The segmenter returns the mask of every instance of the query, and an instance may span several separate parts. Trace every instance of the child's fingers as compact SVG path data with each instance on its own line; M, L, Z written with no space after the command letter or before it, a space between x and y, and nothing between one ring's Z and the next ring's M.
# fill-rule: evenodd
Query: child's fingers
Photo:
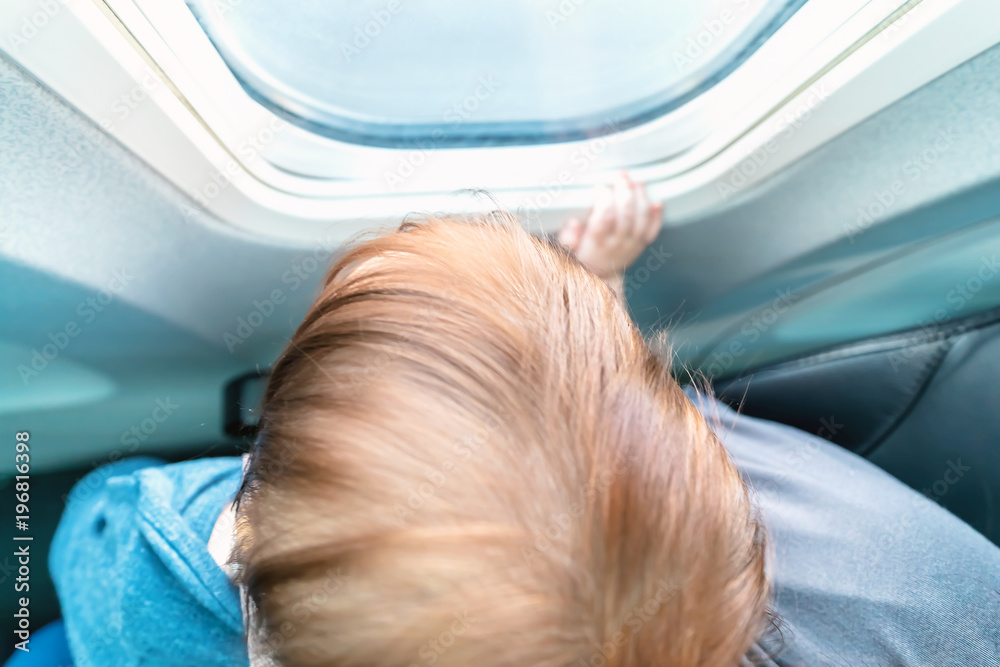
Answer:
M638 239L645 239L649 225L651 204L647 193L645 184L641 182L633 182L632 186L635 204L635 226L633 230L634 236Z
M620 172L614 182L614 193L617 224L614 234L620 238L627 238L636 227L636 203L632 184L628 177L626 172Z
M584 228L582 221L577 218L570 218L560 230L557 237L559 242L573 252L577 251L583 236Z
M606 186L599 186L595 191L595 203L590 218L586 227L585 233L592 236L596 241L602 242L615 230L615 219L616 213L614 191Z
M647 245L652 243L660 234L662 227L662 222L663 204L660 202L656 202L650 205L648 214L647 225L645 232L644 240Z

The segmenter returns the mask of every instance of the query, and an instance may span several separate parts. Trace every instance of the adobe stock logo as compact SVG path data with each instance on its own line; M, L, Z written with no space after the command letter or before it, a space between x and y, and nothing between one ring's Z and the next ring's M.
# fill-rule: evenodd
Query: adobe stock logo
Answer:
M139 447L141 442L145 441L158 430L159 425L163 423L182 406L174 402L167 396L163 399L156 399L154 406L148 417L146 417L126 431L121 434L120 443L124 446L130 446L129 452L135 452Z
M844 226L845 236L850 243L854 244L857 237L887 216L908 189L907 182L902 179L895 179L884 188L874 190L868 201L857 207L857 217L855 221ZM932 141L919 154L915 154L902 164L902 171L910 183L919 183L937 161L954 146L957 140L955 132L951 127L937 132Z
M673 56L674 62L679 71L684 71L690 67L711 49L712 45L726 33L730 26L737 22L740 14L752 4L751 0L735 0L731 3L737 7L723 9L716 17L704 20L693 28L692 32L682 47L674 51Z
M554 31L561 24L567 21L577 10L581 5L585 4L587 0L561 0L555 10L546 10L545 16L550 28Z
M278 306L285 303L287 297L281 289L273 289L268 298L261 300L252 301L253 308L245 318L241 316L237 318L235 328L232 332L228 331L223 332L222 339L230 353L235 352L235 348L247 341L261 325L274 314Z
M17 32L9 32L6 37L7 46L14 55L19 55L20 49L24 46L46 27L49 23L60 11L61 6L73 0L37 0L36 5L38 9L23 17Z
M374 10L370 12L371 19L363 24L355 26L355 30L352 41L342 43L340 49L345 61L349 63L356 57L360 55L364 49L371 45L373 40L378 38L394 19L402 10L401 0L390 0L383 9Z
M776 297L765 307L743 322L738 335L731 338L722 346L715 350L710 360L705 360L708 365L704 372L710 377L722 377L736 364L737 360L750 350L749 346L755 343L797 302L801 299L801 295L787 289L775 291Z
M418 651L418 655L422 661L428 665L432 665L455 644L457 640L467 633L472 624L476 623L476 618L469 615L468 609L461 612L453 612L453 621L435 637L424 643ZM410 663L409 667L419 667L419 663Z
M387 170L383 174L385 184L390 191L394 191L421 168L428 159L430 152L443 146L447 137L443 127L435 127L431 132L429 139L416 140L416 148L400 155L395 169ZM501 82L492 74L485 74L480 76L474 89L466 96L452 104L442 115L442 121L450 128L458 127L469 120L485 102L489 100L501 86Z
M72 341L83 332L84 327L75 319L70 319L58 330L47 333L48 342L31 350L32 356L28 364L18 364L17 371L25 387L47 369L50 363L56 360L70 345ZM83 325L88 325L95 321L98 317L128 285L134 278L125 268L112 271L112 278L105 288L81 301L76 308L76 313L82 320Z
M825 82L821 81L809 87L802 95L799 102L782 114L777 123L775 136L756 149L726 173L724 177L716 182L717 191L723 203L755 181L754 178L782 148L792 135L812 118L812 114L830 98L831 94Z

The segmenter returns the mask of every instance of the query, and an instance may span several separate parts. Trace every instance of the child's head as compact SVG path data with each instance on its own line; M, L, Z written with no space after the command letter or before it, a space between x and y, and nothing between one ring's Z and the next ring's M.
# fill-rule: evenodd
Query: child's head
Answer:
M764 571L764 536L739 473L666 367L649 349L612 291L561 249L529 235L510 219L481 221L431 220L357 246L334 266L320 296L274 367L263 405L263 426L241 494L241 548L236 551L249 592L259 610L266 645L283 665L637 666L734 665L764 625L769 590Z

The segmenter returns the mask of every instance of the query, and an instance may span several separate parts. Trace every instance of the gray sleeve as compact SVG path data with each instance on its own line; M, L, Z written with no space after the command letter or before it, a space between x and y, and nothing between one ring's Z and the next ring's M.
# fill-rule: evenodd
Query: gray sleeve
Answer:
M942 463L940 479L922 496L864 459L813 434L768 421L740 416L722 403L688 391L756 493L771 544L768 566L775 585L775 609L782 619L783 651L776 635L760 642L777 665L840 666L1000 666L1000 549L933 501L960 483L969 468L956 458ZM839 426L832 417L816 425L817 434L830 436Z

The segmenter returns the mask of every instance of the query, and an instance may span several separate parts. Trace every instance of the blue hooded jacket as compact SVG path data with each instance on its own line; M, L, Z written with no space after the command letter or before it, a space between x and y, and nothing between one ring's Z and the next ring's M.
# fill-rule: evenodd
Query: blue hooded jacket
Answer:
M136 458L115 462L92 471L73 487L51 549L49 564L62 607L68 641L77 667L129 667L136 665L232 666L249 664L243 634L243 624L238 591L205 548L220 511L233 499L241 481L242 466L240 457L195 460L171 465L154 458Z

